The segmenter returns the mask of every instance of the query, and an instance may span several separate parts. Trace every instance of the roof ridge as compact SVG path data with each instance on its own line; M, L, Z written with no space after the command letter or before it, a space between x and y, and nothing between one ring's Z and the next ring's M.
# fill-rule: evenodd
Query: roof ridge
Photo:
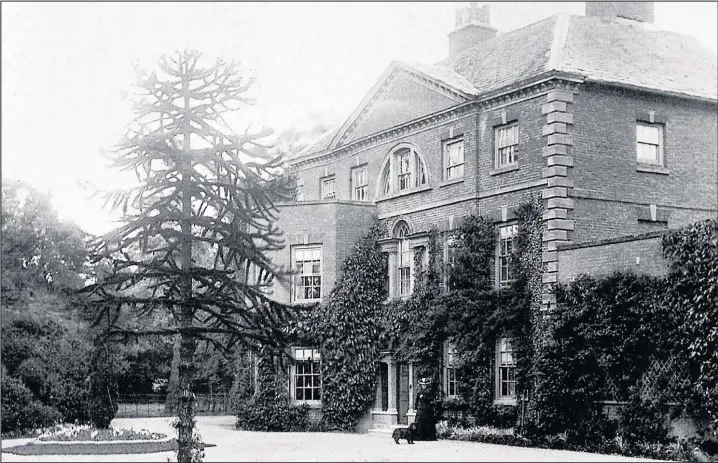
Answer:
M563 63L563 50L566 45L571 15L565 12L561 12L553 16L557 17L554 29L554 33L550 51L549 59L547 65L547 71L560 70Z
M507 37L520 32L530 27L535 27L543 23L553 19L557 17L563 13L557 13L546 17L538 21L531 23L519 28L503 33L499 31L499 33L495 37L488 39L468 48L461 53L452 60L451 61L456 61L460 59L464 56L474 51L479 48L484 47L488 44Z
M431 80L452 88L457 91L474 97L477 93L475 86L464 76L453 69L445 65L435 64L429 64L406 60L397 60L397 63L401 65L405 70L418 74L423 78ZM444 75L439 75L435 73L447 73ZM457 80L447 80L452 77Z

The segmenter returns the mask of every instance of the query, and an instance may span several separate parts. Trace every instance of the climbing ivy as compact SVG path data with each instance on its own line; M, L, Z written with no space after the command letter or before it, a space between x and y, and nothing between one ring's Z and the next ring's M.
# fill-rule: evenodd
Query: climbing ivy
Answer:
M610 438L617 431L630 445L665 440L665 430L659 424L665 418L666 402L678 402L673 415L683 411L697 418L707 417L718 424L718 357L714 347L718 341L718 239L716 220L697 223L683 229L669 232L663 238L664 256L672 261L670 273L664 277L651 277L619 272L599 278L584 275L569 284L556 285L557 309L543 322L544 340L535 355L536 389L532 402L537 412L531 424L535 434L550 435L565 432L578 442ZM612 431L600 418L600 400L628 400L629 404L618 429Z
M695 415L707 417L712 423L714 436L718 440L718 348L718 269L718 219L712 219L693 224L683 229L670 232L663 237L663 254L672 261L671 270L666 280L666 285L669 289L669 304L677 306L685 316L683 327L685 349L688 354L697 364L699 371L695 384L696 399L691 408Z
M462 277L456 281L475 282L461 285L445 294L441 299L441 303L449 312L448 330L459 354L458 378L460 395L467 404L468 410L478 422L495 425L507 423L506 416L518 417L516 410L494 405L494 358L497 339L503 336L511 338L517 361L517 395L521 396L531 388L533 374L532 366L534 335L533 328L537 322L541 295L541 258L542 208L540 198L534 197L517 208L518 232L514 242L512 261L516 278L508 288L493 289L487 269L492 268L495 261L496 231L489 220L473 216L460 231L459 252L463 259L458 259L454 271ZM483 268L477 270L474 266L480 261Z
M515 409L506 414L506 407L494 407L494 381L493 358L497 339L501 336L511 337L518 357L517 376L521 377L518 386L520 392L528 388L533 354L533 339L532 322L540 306L542 209L540 198L533 198L517 209L518 227L513 264L516 269L517 279L511 286L498 290L493 288L491 270L494 266L497 230L491 221L481 216L468 216L456 231L452 233L452 245L455 249L455 261L446 278L448 288L444 289L441 256L436 229L431 231L427 250L429 254L428 265L423 268L424 255L417 255L415 265L416 270L414 291L408 299L391 303L387 308L383 322L390 346L396 349L400 360L414 362L419 376L432 376L433 395L437 404L445 403L452 409L467 409L477 421L495 425L517 418ZM454 401L441 401L442 349L445 341L451 341L456 345L459 356L458 369L459 399Z
M342 265L342 275L332 291L328 302L317 309L316 336L321 345L322 399L322 414L328 427L349 430L353 429L375 400L375 382L380 346L378 340L380 335L379 318L386 295L386 264L378 246L378 239L383 235L383 228L376 222L367 235L360 240Z

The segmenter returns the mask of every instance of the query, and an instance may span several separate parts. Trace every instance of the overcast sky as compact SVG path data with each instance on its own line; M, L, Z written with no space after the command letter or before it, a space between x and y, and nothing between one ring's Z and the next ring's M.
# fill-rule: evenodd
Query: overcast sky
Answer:
M393 59L435 63L446 57L448 48L447 34L453 29L455 8L466 3L205 3L2 3L2 178L21 179L53 195L53 203L63 218L74 220L89 232L100 233L112 228L109 212L101 210L99 201L89 201L76 182L88 180L111 187L118 177L105 169L100 150L111 146L122 126L131 118L122 94L133 81L133 64L152 70L160 54L188 48L242 62L258 79L260 93L257 108L258 125L282 128L307 125L316 120L340 123L356 106ZM690 34L715 52L718 44L716 2L655 3L655 24L662 29ZM491 4L491 23L501 32L508 32L561 11L583 15L584 2L541 3L503 2Z

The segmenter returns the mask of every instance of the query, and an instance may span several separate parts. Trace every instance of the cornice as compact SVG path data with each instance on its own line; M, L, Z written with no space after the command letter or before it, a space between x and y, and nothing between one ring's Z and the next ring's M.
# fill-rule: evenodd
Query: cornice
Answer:
M403 124L374 133L353 141L336 149L293 161L289 164L294 168L301 168L324 162L357 152L370 146L401 138L409 134L423 130L429 127L450 121L476 111L484 111L508 105L525 99L539 96L553 89L562 89L575 92L583 81L580 77L553 72L545 74L536 79L530 81L518 82L509 87L485 94L467 102L461 103L441 111L409 121Z

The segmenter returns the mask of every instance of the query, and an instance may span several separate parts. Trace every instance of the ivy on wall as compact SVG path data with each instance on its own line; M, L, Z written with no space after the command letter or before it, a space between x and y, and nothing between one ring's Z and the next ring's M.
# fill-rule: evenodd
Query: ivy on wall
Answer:
M715 347L718 343L718 237L716 221L710 220L667 233L663 240L664 255L672 261L670 273L665 277L652 277L618 272L606 277L596 278L584 275L568 285L557 285L556 290L558 308L544 326L545 339L535 358L537 385L534 401L537 413L532 423L534 433L545 435L567 432L578 440L586 440L589 434L604 433L597 439L611 437L610 426L596 429L601 420L599 400L617 400L630 402L616 431L631 445L666 440L665 421L668 402L677 402L673 416L683 411L694 417L711 419L715 427L718 422L718 358Z
M368 234L359 241L343 264L341 277L332 292L328 302L318 308L315 335L320 344L322 381L322 413L327 426L346 430L352 430L374 402L376 376L380 346L378 341L380 334L379 318L386 295L386 264L377 243L382 234L382 227L376 222Z
M665 298L663 279L618 272L600 279L584 275L568 285L557 285L556 292L558 307L547 324L546 338L536 357L535 370L539 373L534 403L540 413L533 423L535 432L546 435L575 430L576 424L591 422L600 411L599 400L627 400L637 393L636 387L650 364L654 361L663 362L672 356L680 337L680 320L678 312L671 306L662 302Z
M515 239L512 260L516 278L510 286L498 290L492 288L490 276L485 270L492 268L495 262L496 230L488 220L479 217L466 221L466 228L460 229L459 254L466 257L457 261L454 272L462 277L457 280L475 284L464 284L447 292L440 301L450 312L448 330L451 340L456 344L460 359L458 373L460 398L467 404L467 409L479 423L498 425L513 425L518 417L515 409L494 405L495 391L495 352L497 339L503 336L511 337L516 359L517 395L522 396L531 386L534 333L533 328L540 307L541 289L541 263L542 207L540 198L534 197L517 208L518 233Z
M691 359L695 361L699 370L695 383L696 397L690 409L695 415L709 419L712 423L714 438L718 441L718 237L718 219L713 219L695 223L683 229L664 234L663 243L664 256L672 261L671 270L666 280L666 285L669 290L668 304L677 306L686 317L683 324L684 346Z
M426 269L422 268L423 256L418 256L415 264L417 281L413 294L406 300L392 302L385 313L384 324L391 346L397 349L400 360L414 362L419 376L431 376L434 396L440 411L444 406L449 410L468 410L479 423L509 425L517 420L516 409L494 406L494 358L497 339L501 336L512 337L518 359L517 377L530 378L533 335L531 320L540 303L542 210L540 198L534 198L517 209L519 224L513 264L518 278L511 286L498 290L493 288L491 268L494 268L497 231L492 221L480 216L469 216L451 236L456 258L445 279L449 288L443 289L443 265L438 233L432 229L427 249L430 259ZM459 356L457 369L459 399L441 401L442 367L442 348L446 341L454 342ZM528 387L529 381L520 380L518 386L520 391Z
M446 312L434 303L441 292L440 253L438 246L438 234L436 230L431 229L426 249L417 249L414 254L414 287L411 295L405 300L392 302L383 321L385 337L396 354L397 360L405 362L414 362L417 376L433 378L428 394L436 395L439 389L442 346L445 336ZM424 260L429 260L425 266Z

